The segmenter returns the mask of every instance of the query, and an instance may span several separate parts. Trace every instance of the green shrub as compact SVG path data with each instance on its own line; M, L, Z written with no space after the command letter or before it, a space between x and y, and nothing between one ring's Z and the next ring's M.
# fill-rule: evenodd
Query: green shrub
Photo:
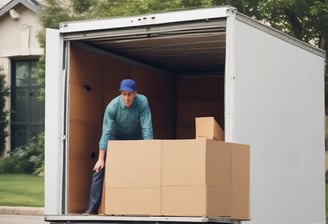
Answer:
M14 150L10 153L9 157L1 159L0 162L0 173L19 173L39 175L43 175L44 169L44 133L42 133L35 137L31 138L26 146L19 147Z
M0 157L3 152L5 148L6 137L8 136L8 132L6 130L7 127L9 122L8 120L8 116L9 112L5 110L6 100L6 99L9 95L9 87L6 86L5 78L5 74L3 72L3 68L0 64Z

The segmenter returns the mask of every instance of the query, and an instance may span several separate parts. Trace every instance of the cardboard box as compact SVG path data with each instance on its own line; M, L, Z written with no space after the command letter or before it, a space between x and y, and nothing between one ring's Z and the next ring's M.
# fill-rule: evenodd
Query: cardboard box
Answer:
M215 217L224 216L230 216L231 212L232 184L232 175L231 144L222 141L218 141L202 138L203 139L183 140L163 140L161 192L161 214L171 216L211 216Z
M194 185L188 186L161 186L161 214L167 216L194 216L223 217L227 216L230 212L230 194L226 193L232 190L228 186L224 187L202 185L198 186Z
M108 188L106 189L108 196L106 196L105 205L105 215L138 215L147 216L149 215L156 216L160 215L160 187L142 187L138 188L134 187L130 187L126 188Z
M250 145L238 144L233 143L232 148L232 196L231 217L238 219L245 220L250 220L250 197L249 193L250 189Z
M195 121L196 125L196 138L206 138L211 139L224 141L224 133L220 126L218 124L213 117L196 117Z
M195 186L206 185L217 186L226 185L231 183L231 143L227 143L222 141L215 141L203 138L204 139L174 140L163 140L163 144L161 171L161 186Z
M108 145L105 178L105 203L104 214L109 215L160 215L160 176L161 140L135 140L133 141L109 141Z

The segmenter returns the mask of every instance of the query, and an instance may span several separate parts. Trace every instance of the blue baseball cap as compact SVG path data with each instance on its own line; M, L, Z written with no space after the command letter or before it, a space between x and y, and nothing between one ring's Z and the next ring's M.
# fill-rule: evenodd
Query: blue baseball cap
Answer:
M136 86L135 82L131 79L125 79L121 81L120 87L119 91L123 91L134 92L136 91Z

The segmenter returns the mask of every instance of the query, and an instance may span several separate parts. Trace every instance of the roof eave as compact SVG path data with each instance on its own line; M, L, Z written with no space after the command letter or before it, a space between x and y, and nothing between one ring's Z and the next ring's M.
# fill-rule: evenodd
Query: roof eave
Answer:
M21 4L25 6L25 7L29 9L33 12L37 14L41 14L40 13L37 1L31 0L13 0L9 2L4 6L0 9L0 17L4 15L4 14L8 12L12 9L19 4Z

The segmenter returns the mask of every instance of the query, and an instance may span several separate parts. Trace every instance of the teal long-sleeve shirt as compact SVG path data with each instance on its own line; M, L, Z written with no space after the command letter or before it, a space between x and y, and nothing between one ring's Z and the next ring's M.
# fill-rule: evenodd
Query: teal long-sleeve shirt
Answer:
M153 139L153 134L151 113L148 102L147 97L141 94L137 94L131 107L127 108L124 104L121 96L118 96L111 101L107 106L105 110L103 121L102 135L99 142L99 149L107 149L108 140L130 140L149 139Z

